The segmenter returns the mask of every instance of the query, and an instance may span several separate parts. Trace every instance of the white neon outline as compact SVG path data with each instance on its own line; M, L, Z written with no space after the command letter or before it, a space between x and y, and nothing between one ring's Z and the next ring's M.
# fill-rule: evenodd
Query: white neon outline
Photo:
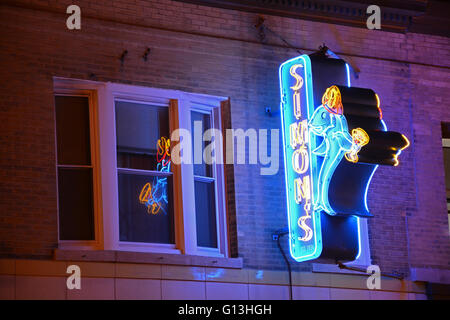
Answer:
M361 230L360 232L361 226L361 222L359 217L355 216L357 220L358 236L358 253L354 261L359 259L360 256L362 252L362 243ZM349 65L346 63L347 83L347 87L351 87L350 73L349 69ZM365 202L366 209L368 212L366 203L368 186L370 185L370 179L366 187L365 196L364 198ZM381 120L385 129L386 132L387 130L383 120ZM372 176L376 169L376 167L372 174Z
M379 166L380 165L376 165L370 177L369 176L368 184L367 182L364 198L364 202L366 211L369 212L367 201L367 196L369 187L372 179L375 172ZM379 120L381 121L383 128L385 132L388 131L387 125L383 119Z
M292 232L291 227L290 206L288 176L288 171L289 169L287 164L288 160L286 157L286 143L284 111L283 107L284 105L282 100L280 104L280 109L282 121L283 152L285 168L285 183L287 195L286 200L288 219L289 235L291 236ZM287 64L298 60L302 60L304 64L304 75L307 106L306 107L308 114L306 118L309 120L311 114L309 102L310 89L308 85L308 78L306 74L307 70L307 61L304 56L300 56L288 60L279 66L280 90L283 99L286 100L288 97L283 95L282 68ZM295 257L292 251L291 241L290 237L289 242L290 254L297 262L314 259L320 255L316 255L318 248L318 236L321 237L320 222L320 217L319 220L319 228L316 227L316 210L312 210L312 216L314 232L316 232L314 239L315 248L313 253L303 256ZM362 250L361 241L361 233L360 218L356 216L358 228L358 253L355 260L359 258ZM366 210L368 211L367 202L367 195L370 183L377 168L378 168L378 164L372 172L366 187L364 198ZM347 82L347 86L351 88L349 66L346 62ZM308 148L310 160L310 164L312 164L312 148L310 143L308 143ZM311 186L313 186L313 175L315 170L311 165L310 172ZM381 119L384 131L388 131L385 122ZM312 141L312 130L308 130L309 137L309 141ZM315 193L311 192L312 203L314 203ZM311 65L309 65L309 70L311 70ZM307 259L312 256L315 256L313 258ZM322 246L319 251L322 252ZM315 111L313 106L312 112ZM327 153L328 151L328 144L327 146ZM334 166L334 160L332 164Z
M371 183L371 181L375 173L379 166L380 165L376 165L373 170L370 176L367 184L366 187L364 195L364 203L366 211L369 212L369 210L367 200L368 191ZM361 218L357 217L358 221L358 238L359 251L357 256L355 260L359 259L362 250L361 247L361 241L360 223L360 219ZM383 127L383 131L388 131L387 125L383 119L380 119L381 123Z
M403 150L409 147L410 146L410 142L408 138L405 135L401 134L404 139L406 140L407 144L407 145L402 148L396 153L395 158L394 157L395 162L394 166L398 166L400 162L399 162L398 158L402 152L402 150Z
M364 198L364 202L366 211L369 212L367 201L367 196L369 187L372 179L375 172L379 166L380 165L376 165L370 177L369 176L368 184L367 182ZM387 125L383 119L379 120L381 121L383 128L385 132L388 131Z
M368 183L367 183L364 197L364 201L365 207L367 212L369 212L367 201L367 197L368 191L370 184L375 172L379 166L380 165L376 165L374 168L374 169L369 178Z
M287 99L288 98L283 96L282 71L283 66L299 59L303 60L304 65L303 68L305 76L305 86L307 105L307 119L309 119L310 113L309 95L311 94L308 89L308 77L306 76L307 62L305 58L309 56L304 55L287 60L279 66L280 91L282 100L280 104L280 108L282 121L283 149L285 168L286 203L287 205L288 220L289 236L289 249L292 258L298 262L315 259L319 256L322 250L322 241L318 242L318 236L322 237L320 226L320 217L316 218L316 211L312 210L311 217L313 221L314 243L314 251L308 255L297 257L292 253L291 236L292 232L291 227L291 223L289 199L288 168L286 154L286 148L285 125L284 121L283 98ZM308 146L310 161L312 164L311 146L308 142ZM311 185L313 185L313 168L311 167L311 172L310 177L311 181ZM311 142L311 130L308 130L309 138L309 142ZM314 200L314 194L312 191L311 196L313 202ZM319 245L320 243L320 250L318 254L317 253ZM316 219L318 219L318 226L316 226ZM309 65L310 69L311 65Z
M388 131L386 124L384 121L385 120L380 120L383 126L384 131Z
M280 90L281 96L280 107L282 123L283 151L284 160L285 166L284 170L285 172L285 177L286 199L286 204L288 220L289 238L289 248L291 256L297 261L297 258L293 255L291 243L291 227L290 206L289 199L288 170L286 152L286 140L285 135L284 112L284 105L283 100L288 98L283 94L282 77L282 68L284 64L290 62L290 60L288 60L279 67Z
M351 87L350 74L349 70L349 66L348 63L344 64L346 65L347 81L347 87Z

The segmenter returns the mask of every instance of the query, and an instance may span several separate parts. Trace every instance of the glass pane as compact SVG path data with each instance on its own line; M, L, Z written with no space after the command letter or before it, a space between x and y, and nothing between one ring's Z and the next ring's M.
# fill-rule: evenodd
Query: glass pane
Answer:
M58 183L59 205L59 231L61 240L94 240L94 212L93 208L92 169L88 168L58 168Z
M58 164L81 165L90 165L91 161L90 146L89 108L89 99L86 97L64 96L55 96L57 144L57 152Z
M450 139L450 123L441 123L442 133L442 138L445 139Z
M158 170L157 165L157 150L158 140L162 137L169 138L169 117L168 108L139 103L115 101L116 113L117 158L117 166L120 168L127 168L147 170Z
M210 115L194 111L191 111L191 128L193 157L194 165L193 164L194 170L194 175L212 177L212 166L204 163L203 155L203 151L208 144L212 143L209 141L203 141L202 136L197 138L194 134L194 130L195 126L201 126L201 135L207 130L211 128L211 119ZM200 155L196 155L201 158L201 162L202 163L195 163L200 161L195 161L195 157L194 153L196 152L195 147L195 138L202 140L201 146L201 150L199 150Z
M203 247L217 248L217 237L216 218L214 181L208 182L195 180L195 196L196 218L197 241L197 245Z
M119 172L118 176L119 198L119 219L120 241L155 243L163 243L174 244L174 229L172 199L172 177L166 177L146 176Z

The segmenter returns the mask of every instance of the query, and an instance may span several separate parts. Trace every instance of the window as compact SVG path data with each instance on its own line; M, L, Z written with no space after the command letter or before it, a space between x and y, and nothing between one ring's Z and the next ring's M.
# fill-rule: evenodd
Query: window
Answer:
M95 115L93 111L92 92L68 92L64 94L55 95L55 101L57 172L59 239L68 245L73 241L81 241L95 245L98 233L96 229L97 219L96 212L97 196L94 190L94 185L97 179L95 145L94 141L95 131L92 127Z
M214 172L212 165L206 163L203 157L199 157L202 163L196 163L194 158L194 183L195 201L196 223L197 242L198 246L206 248L217 248L218 244L217 233L216 195L216 185ZM211 114L207 112L195 111L191 111L191 128L195 128L192 130L194 133L196 125L203 136L211 127ZM199 153L203 154L207 143L204 140L200 150L196 150L194 144L194 139L192 142L192 150L194 150L194 156Z
M117 158L119 205L119 223L120 241L152 243L163 243L174 244L174 233L172 195L172 177L169 160L159 159L158 154L158 145L165 149L165 144L161 145L162 141L167 141L170 135L169 128L169 117L168 106L158 106L149 104L126 101L116 100L115 105Z
M450 123L442 123L441 128L442 126L442 142L443 146L444 164L445 171L446 191L447 207L449 223L449 233L450 231Z
M191 94L176 91L98 82L56 79L55 86L58 98L67 92L88 93L65 101L55 100L57 119L58 165L60 192L60 245L64 249L66 239L70 239L72 246L143 252L156 252L227 257L228 253L227 231L223 164L205 162L172 164L170 158L171 148L178 142L170 141L171 133L179 128L193 132L195 124L200 124L200 134L207 133L209 129L221 129L220 103L226 98ZM201 153L208 143L213 144L217 150L223 146L213 138L203 143ZM58 116L63 105L68 106L62 119ZM73 206L73 192L77 193L77 204ZM96 150L94 146L98 146L98 163ZM70 170L71 175L62 170Z

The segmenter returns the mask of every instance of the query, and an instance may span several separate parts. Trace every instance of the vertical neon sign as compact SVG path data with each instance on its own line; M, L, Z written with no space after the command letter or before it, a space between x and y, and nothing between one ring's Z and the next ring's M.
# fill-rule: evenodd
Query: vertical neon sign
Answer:
M286 184L289 233L289 244L291 256L298 262L314 259L320 256L322 249L322 239L320 223L320 212L313 209L314 197L313 187L318 175L317 168L317 158L311 153L316 147L316 140L312 135L308 127L308 121L314 113L311 64L310 58L306 55L301 56L284 62L280 67L279 71L281 95L281 111Z
M304 55L284 62L280 67L279 72L281 95L281 112L286 186L290 252L293 259L299 262L317 259L318 262L333 263L338 259L342 261L352 261L361 254L360 217L367 218L372 216L367 208L367 195L370 182L379 164L396 166L398 162L397 157L410 143L401 133L388 131L382 117L379 98L371 89L361 88L351 88L349 66L342 60L316 55L308 56Z

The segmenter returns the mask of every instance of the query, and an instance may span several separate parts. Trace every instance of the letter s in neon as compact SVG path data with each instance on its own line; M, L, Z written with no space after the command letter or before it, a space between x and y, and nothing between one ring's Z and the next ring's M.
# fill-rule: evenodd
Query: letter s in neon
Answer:
M296 80L296 84L290 88L295 91L299 90L302 86L303 88L303 83L304 81L302 77L296 73L296 70L300 67L304 67L300 64L294 64L290 69L290 73Z
M306 216L301 216L298 220L298 225L305 233L304 237L299 237L298 240L301 241L308 241L312 239L313 233L312 229L305 223L306 219L310 219L312 217L309 215L304 215Z

